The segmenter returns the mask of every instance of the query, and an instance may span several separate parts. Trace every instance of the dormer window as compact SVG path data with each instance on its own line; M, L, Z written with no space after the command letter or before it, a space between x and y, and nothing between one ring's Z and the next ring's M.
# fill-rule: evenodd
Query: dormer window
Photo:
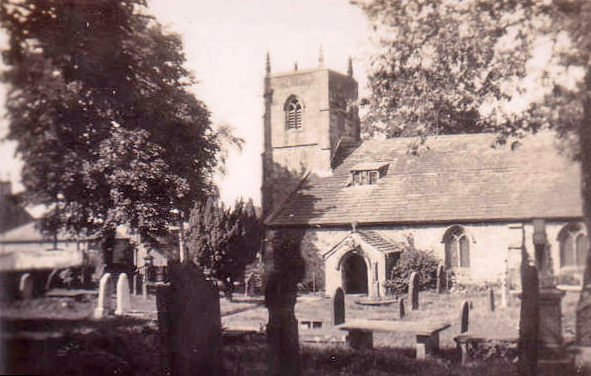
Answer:
M351 169L351 185L356 186L370 185L374 185L378 183L378 180L385 176L388 167L388 163L362 163L355 166Z
M302 128L302 117L303 107L302 103L300 99L293 95L287 99L284 107L286 123L286 129L298 129Z

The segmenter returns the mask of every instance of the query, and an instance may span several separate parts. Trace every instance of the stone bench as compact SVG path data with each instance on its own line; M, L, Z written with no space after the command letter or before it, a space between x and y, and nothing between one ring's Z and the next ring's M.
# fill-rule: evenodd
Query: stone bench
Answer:
M424 359L435 351L439 349L439 332L451 327L449 323L432 324L420 322L355 319L336 326L339 330L345 330L349 332L346 341L349 346L356 349L373 347L373 332L400 333L412 333L416 335L416 359Z
M460 352L461 358L461 364L465 365L471 357L468 351L468 344L486 343L493 341L511 343L518 343L518 337L498 337L477 335L472 333L466 332L455 337L454 339Z

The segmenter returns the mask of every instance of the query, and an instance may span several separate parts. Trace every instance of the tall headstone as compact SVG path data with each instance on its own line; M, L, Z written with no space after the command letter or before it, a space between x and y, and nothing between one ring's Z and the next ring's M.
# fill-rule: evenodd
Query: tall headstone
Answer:
M116 290L116 304L117 304L115 312L116 315L125 315L130 309L130 293L128 277L126 273L119 274Z
M537 267L532 265L525 265L522 269L522 299L520 315L519 362L520 375L535 376L537 372L538 346L539 320L540 322L539 311L539 284Z
M134 274L134 282L135 280L134 287L135 287L134 294L137 295L142 295L143 287L142 288L143 283L142 282L142 278L140 274Z
M222 340L219 298L217 287L210 281L206 280L201 270L194 264L177 264L170 264L170 286L162 286L157 289L157 298L158 316L161 335L161 342L166 359L163 365L171 368L163 372L177 376L200 375L217 375L221 373L220 354Z
M30 273L26 273L21 276L19 283L19 292L21 299L29 299L33 298L34 294L34 284L32 275Z
M341 324L345 322L345 302L343 289L339 287L335 291L331 299L331 320L333 326Z
M404 300L405 299L401 298L399 300L399 318L401 319L405 317L405 309Z
M489 296L490 308L491 312L494 312L495 310L495 298L494 291L493 287L490 287L489 292Z
M409 295L411 300L411 304L412 310L417 310L419 307L419 278L417 273L416 272L412 272L410 277L409 284Z
M463 333L467 332L469 329L469 313L470 309L469 302L464 300L461 304L460 309L460 332Z
M252 287L251 285L253 280L253 274L249 274L247 278L245 279L244 284L244 296L247 297L249 296L249 289L253 288Z
M446 280L446 276L445 269L443 265L439 265L437 269L437 291L439 294L443 293L446 289L445 284Z
M112 279L110 273L105 273L101 278L99 284L99 292L97 304L97 308L94 309L93 317L99 319L104 317L110 314L112 310L111 304L112 284Z

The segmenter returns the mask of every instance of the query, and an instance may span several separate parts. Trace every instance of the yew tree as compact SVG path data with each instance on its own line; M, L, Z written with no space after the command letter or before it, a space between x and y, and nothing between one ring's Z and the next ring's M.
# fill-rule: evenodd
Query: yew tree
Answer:
M190 88L195 82L194 75L184 67L185 60L181 39L178 35L164 31L155 18L149 15L145 0L59 0L5 0L0 3L0 25L8 35L9 46L1 54L7 68L0 77L9 88L6 103L9 126L8 139L16 141L18 154L24 163L22 178L29 203L47 205L49 209L44 222L46 231L66 230L76 233L112 233L118 225L127 224L147 241L165 235L170 224L178 224L180 211L187 217L191 206L198 199L216 193L211 178L220 158L220 139L212 127L208 108L190 92Z
M367 114L364 120L365 131L370 136L380 133L388 137L404 135L417 136L422 142L428 135L482 132L495 132L498 136L497 141L502 143L508 140L516 144L525 135L548 129L554 130L565 153L581 162L583 212L589 230L591 214L591 3L584 0L533 0L521 1L471 0L408 0L370 0L357 3L365 12L373 26L376 51L370 59L369 87L371 94L364 101ZM579 316L585 307L591 307L591 251L588 256L577 320L577 327L586 325ZM585 332L586 338L577 338L580 345L591 345L591 333Z
M204 202L197 202L191 212L189 220L189 230L187 244L189 259L202 267L207 275L219 282L221 290L230 298L234 288L234 282L243 277L246 266L255 260L257 254L260 250L263 231L262 220L255 210L252 200L245 202L239 199L232 207L226 207L217 200L211 198Z

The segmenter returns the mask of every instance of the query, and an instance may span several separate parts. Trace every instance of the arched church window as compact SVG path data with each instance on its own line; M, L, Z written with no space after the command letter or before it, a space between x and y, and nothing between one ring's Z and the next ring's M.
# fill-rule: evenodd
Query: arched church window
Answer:
M588 250L588 236L584 233L581 225L574 223L570 223L563 227L563 229L559 232L558 239L560 246L560 263L561 267L565 267L584 266L586 261Z
M443 242L445 245L445 264L446 268L470 268L470 242L465 230L462 226L454 226L447 230L443 238Z
M298 129L302 127L302 118L303 106L301 100L295 96L291 95L288 99L284 107L285 114L286 120L286 127L289 131L289 129Z

